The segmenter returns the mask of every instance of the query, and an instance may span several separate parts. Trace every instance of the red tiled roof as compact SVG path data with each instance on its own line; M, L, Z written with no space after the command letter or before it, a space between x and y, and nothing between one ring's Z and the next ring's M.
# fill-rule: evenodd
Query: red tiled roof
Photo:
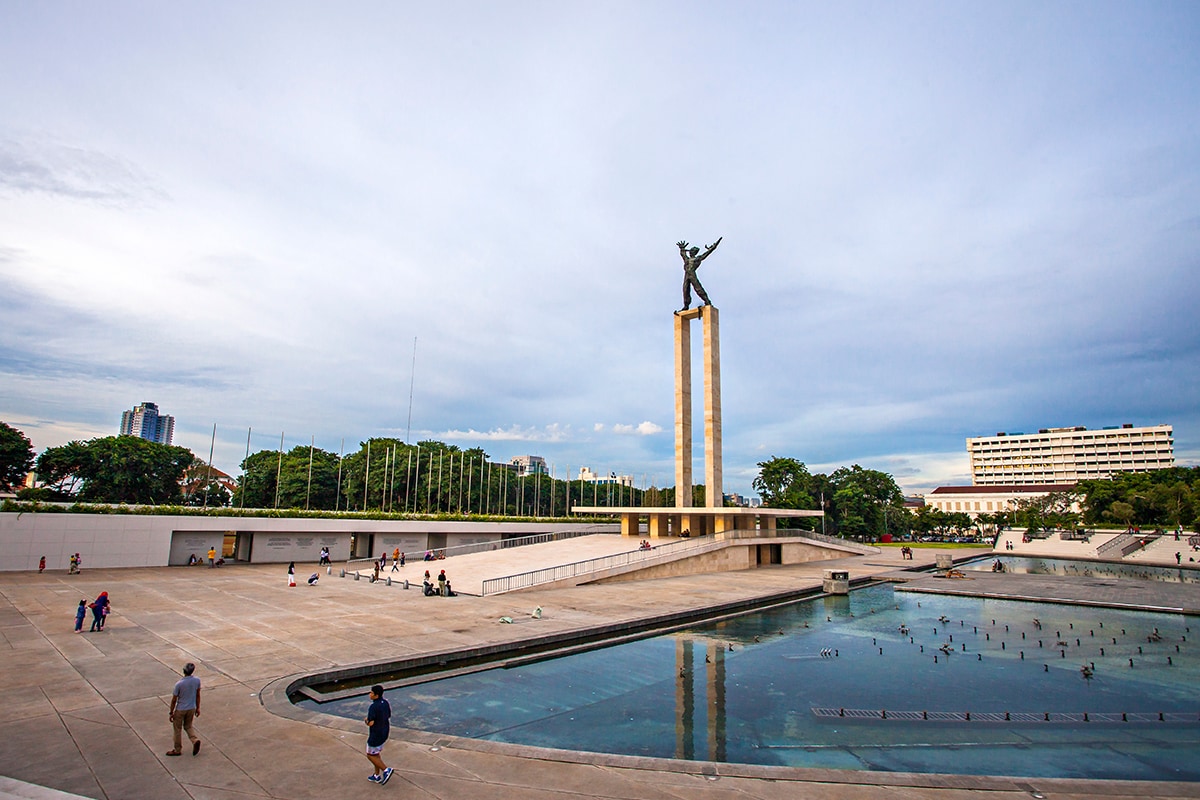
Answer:
M1062 492L1074 489L1075 484L1022 484L1018 485L957 486L937 487L931 494L987 494L1040 493Z

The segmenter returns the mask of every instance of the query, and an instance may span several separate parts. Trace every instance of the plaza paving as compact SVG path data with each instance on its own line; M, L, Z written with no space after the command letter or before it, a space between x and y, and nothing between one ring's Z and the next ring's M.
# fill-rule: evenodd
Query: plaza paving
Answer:
M1047 797L1197 797L1200 787L1192 784L1018 779L788 769L571 754L419 736L394 735L384 756L398 771L385 788L366 783L365 726L331 718L329 725L314 725L273 714L259 702L260 691L284 676L462 646L477 646L789 592L820 583L822 569L835 565L861 577L934 561L935 549L916 549L914 562L901 562L897 548L886 548L882 554L752 571L535 591L489 597L425 598L416 590L324 575L317 585L288 588L279 565L84 571L83 575L0 573L0 775L91 798L287 799L350 797L366 792L393 792L408 798L555 800L559 798L652 798L666 800L773 800L777 798L1028 798L1035 791ZM204 743L198 757L165 758L171 736L167 715L170 690L187 660L195 661L205 688L197 730ZM72 633L73 611L80 597L90 599L104 589L110 593L115 611L104 633ZM43 797L22 784L0 781L0 797ZM538 565L533 547L496 555L521 559L524 570ZM409 562L410 580L420 580L423 562ZM528 617L535 605L545 609L541 621ZM497 563L497 574L522 571ZM438 564L454 575L453 558ZM497 624L505 614L520 624ZM313 565L297 565L302 578Z

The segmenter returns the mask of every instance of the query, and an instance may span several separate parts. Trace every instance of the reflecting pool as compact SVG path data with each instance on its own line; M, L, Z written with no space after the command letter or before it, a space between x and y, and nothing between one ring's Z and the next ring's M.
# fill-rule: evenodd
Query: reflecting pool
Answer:
M991 571L994 562L999 561L1005 566L1005 571L1016 573L1056 575L1088 577L1108 577L1176 583L1200 583L1200 571L1194 563L1187 567L1172 567L1135 563L1119 563L1007 555L997 555L984 557L959 566L960 569Z
M607 753L801 767L1028 776L1200 781L1200 666L1188 616L893 591L891 584L855 590L849 597L824 597L642 640L505 669L499 668L387 690L395 725L479 739ZM299 702L307 708L362 719L367 699L351 698L331 703Z

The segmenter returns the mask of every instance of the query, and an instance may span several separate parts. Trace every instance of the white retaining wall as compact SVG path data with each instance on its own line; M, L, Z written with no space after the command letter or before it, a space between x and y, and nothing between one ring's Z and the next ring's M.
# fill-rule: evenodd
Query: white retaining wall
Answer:
M67 570L71 553L80 552L84 567L141 567L185 563L190 552L202 556L213 543L219 552L226 533L253 534L252 563L285 563L291 561L316 561L321 546L330 546L332 558L342 560L349 556L350 535L375 535L372 557L399 546L412 559L422 557L433 536L441 547L558 531L586 529L601 532L616 532L619 526L561 522L496 522L228 517L63 513L0 513L0 571L37 570L39 558L45 555L48 570Z

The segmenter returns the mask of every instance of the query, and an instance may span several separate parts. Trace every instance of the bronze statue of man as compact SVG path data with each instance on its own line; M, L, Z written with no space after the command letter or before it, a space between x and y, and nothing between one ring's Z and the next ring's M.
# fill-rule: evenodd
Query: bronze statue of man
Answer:
M684 303L682 310L686 311L690 308L691 300L691 289L694 287L703 304L712 305L697 276L697 271L702 261L712 253L720 243L723 236L711 245L707 246L702 255L698 247L689 247L688 242L684 241L677 242L684 265L683 295Z

